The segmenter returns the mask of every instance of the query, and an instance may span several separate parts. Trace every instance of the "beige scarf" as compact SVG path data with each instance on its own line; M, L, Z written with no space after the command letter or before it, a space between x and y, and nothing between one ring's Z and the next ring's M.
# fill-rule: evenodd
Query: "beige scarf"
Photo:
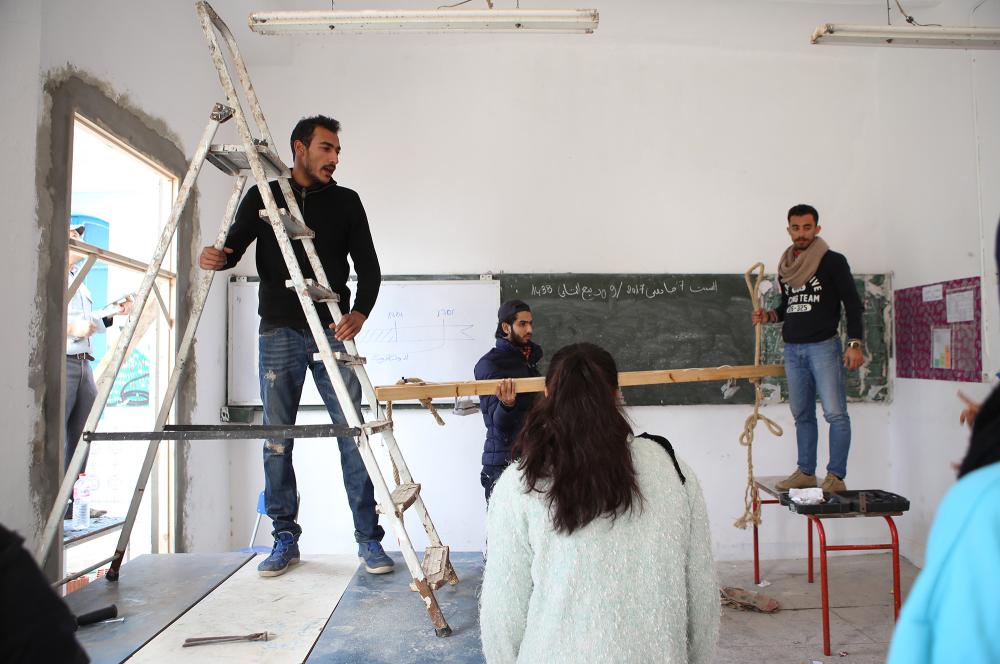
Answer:
M787 248L779 260L778 273L781 279L793 288L800 288L810 279L814 276L820 262L829 249L827 243L820 237L815 237L811 244L796 257L794 244Z

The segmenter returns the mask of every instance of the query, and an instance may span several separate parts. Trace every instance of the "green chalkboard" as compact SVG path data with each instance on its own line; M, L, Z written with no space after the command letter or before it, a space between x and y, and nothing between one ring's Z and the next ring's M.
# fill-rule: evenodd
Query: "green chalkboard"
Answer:
M622 371L754 364L754 331L750 319L752 308L744 277L740 274L538 274L500 274L502 300L521 298L531 305L535 321L535 338L549 357L562 345L587 340L609 349ZM887 275L857 275L857 282L865 303L866 356L873 359L862 376L848 374L851 400L886 400L888 365L887 334L891 293ZM721 382L629 387L623 391L628 405L752 403L754 391L744 380L729 389ZM780 326L766 326L763 361L770 363L781 363ZM784 397L783 379L774 379L767 385L769 399ZM764 301L775 298L777 288L771 288Z

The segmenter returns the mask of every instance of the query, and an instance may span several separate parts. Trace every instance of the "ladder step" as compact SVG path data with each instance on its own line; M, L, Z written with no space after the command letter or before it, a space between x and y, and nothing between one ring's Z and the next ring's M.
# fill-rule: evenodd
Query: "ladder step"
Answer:
M362 356L352 355L348 353L336 351L333 353L335 361L345 366L361 366L366 364L366 358ZM320 353L314 353L314 361L322 361L322 357Z
M314 279L305 279L304 283L307 293L311 299L317 302L339 302L339 295L328 288L319 284ZM286 280L285 284L287 288L295 290L295 285L292 280Z
M279 208L279 215L282 223L290 239L294 240L311 239L315 238L315 232L289 214L287 208ZM259 215L264 221L269 221L269 217L266 210L260 210Z
M207 156L208 161L213 164L226 174L234 176L251 169L244 145L238 144L215 144L210 146ZM289 169L285 166L280 157L267 145L255 140L257 152L262 158L264 169L268 177L281 177L287 175Z
M391 494L391 501L394 507L396 515L401 518L404 511L414 503L420 492L421 485L414 483L401 484L394 489ZM377 507L377 512L384 513L380 507Z
M422 563L422 567L427 583L434 591L444 585L449 579L450 560L449 559L449 546L433 546L425 548L425 554Z
M393 425L391 420L375 420L362 423L362 429L368 436L387 430L392 430Z

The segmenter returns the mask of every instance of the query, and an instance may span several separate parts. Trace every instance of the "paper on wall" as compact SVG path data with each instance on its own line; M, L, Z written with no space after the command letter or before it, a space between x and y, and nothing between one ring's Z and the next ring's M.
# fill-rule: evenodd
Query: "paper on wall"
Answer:
M946 323L951 323L971 321L974 320L975 308L974 294L976 294L972 288L959 291L949 292L946 297Z

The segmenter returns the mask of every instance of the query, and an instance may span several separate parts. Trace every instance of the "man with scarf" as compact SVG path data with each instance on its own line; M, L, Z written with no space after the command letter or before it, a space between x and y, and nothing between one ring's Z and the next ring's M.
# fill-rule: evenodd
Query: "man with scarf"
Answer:
M480 407L487 429L482 462L481 482L488 503L494 485L511 461L511 448L534 401L534 394L517 395L513 379L540 376L537 366L543 354L541 347L532 342L533 320L529 305L520 300L509 300L499 307L495 346L476 363L474 374L477 380L502 379L494 395L484 396L480 399Z
M753 314L753 323L783 322L784 360L791 409L795 421L798 453L797 470L775 486L781 490L817 486L815 471L818 436L815 401L818 393L826 420L829 424L829 459L826 476L820 486L827 492L844 491L851 436L850 420L847 412L845 383L842 366L854 371L865 361L861 349L863 308L847 260L842 254L832 251L819 235L818 211L810 205L799 204L787 211L788 231L793 243L780 258L778 272L781 291L781 302L777 310L761 310ZM846 312L848 340L846 352L842 354L838 331L842 303Z

